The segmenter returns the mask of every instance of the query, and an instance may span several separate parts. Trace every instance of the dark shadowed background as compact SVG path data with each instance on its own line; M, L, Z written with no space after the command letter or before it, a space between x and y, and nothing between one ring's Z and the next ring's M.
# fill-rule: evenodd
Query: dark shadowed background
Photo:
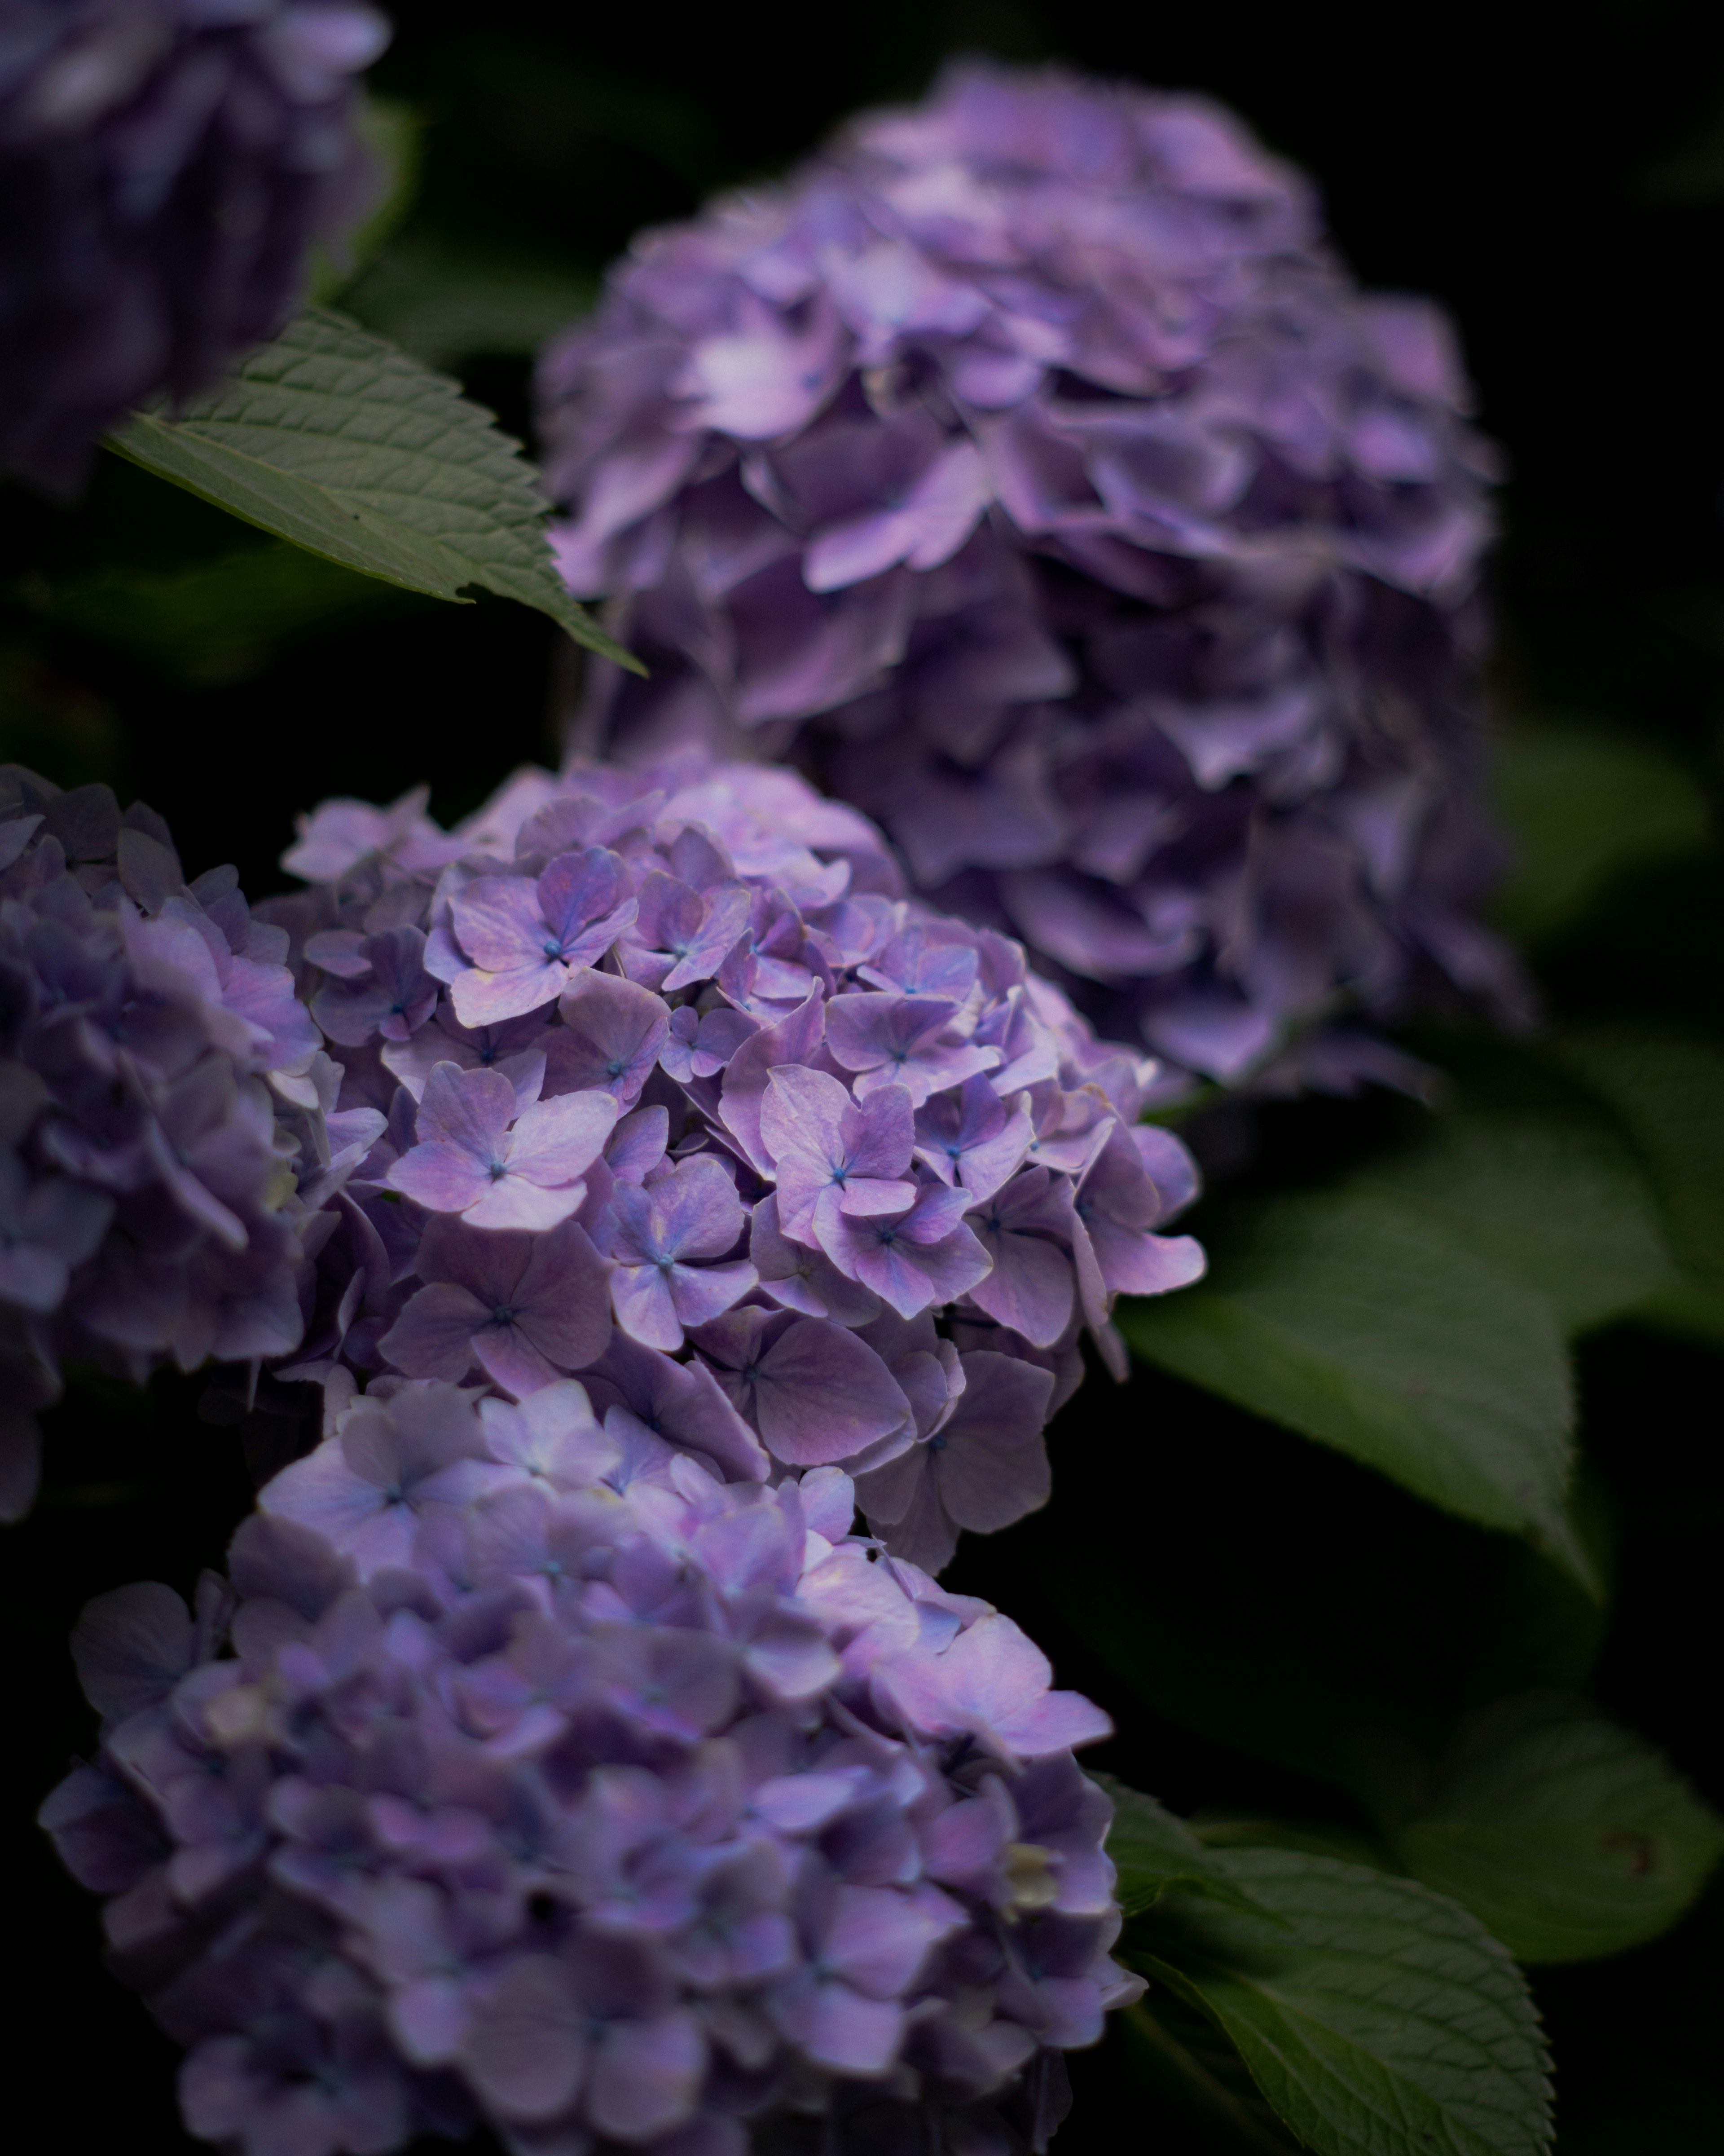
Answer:
M848 11L611 8L411 0L375 85L418 114L423 162L417 199L340 304L462 378L519 434L530 433L530 352L574 312L638 226L689 214L711 190L781 170L856 105L916 95L951 51L1044 58L1214 94L1320 180L1339 248L1365 282L1437 294L1458 316L1486 425L1511 459L1496 588L1500 711L1589 713L1662 740L1715 806L1724 773L1724 415L1716 321L1724 244L1724 15L1692 0L1594 0L1560 11L1523 4L1098 10L885 0ZM1583 1421L1590 1470L1616 1534L1616 1594L1608 1618L1564 1606L1522 1548L1439 1517L1337 1457L1151 1372L1116 1392L1096 1374L1055 1430L1053 1512L962 1554L952 1584L999 1599L1121 1723L1106 1763L1182 1810L1272 1809L1350 1827L1333 1794L1224 1739L1205 1701L1257 1640L1383 1695L1458 1705L1522 1685L1581 1682L1667 1748L1716 1803L1724 1800L1717 1686L1724 1502L1719 1358L1619 1327L1583 1354ZM85 502L67 512L0 491L0 752L67 784L101 778L169 815L190 871L235 859L254 896L275 888L294 813L336 791L387 799L423 776L441 817L464 814L521 758L547 755L556 630L506 602L442 607L306 561L108 457ZM144 1399L84 1377L54 1414L43 1509L7 1537L0 1595L14 1697L1 1850L17 1973L7 2116L35 2108L74 2148L187 2147L172 2106L172 2052L98 1968L96 1916L28 1824L36 1803L90 1733L63 1643L84 1599L147 1572L187 1589L250 1500L233 1433L197 1419L203 1380L164 1379ZM1696 2151L1724 2143L1724 1912L1717 1890L1681 1928L1635 1955L1537 1979L1559 2060L1561 2156ZM1614 883L1542 961L1556 1009L1724 1024L1724 870L1716 845ZM1085 2061L1060 2156L1150 2144L1170 2156L1229 2145L1145 2107L1138 2066L1111 2051ZM1260 1120L1251 1175L1296 1180L1365 1146L1411 1109L1374 1102L1279 1106ZM1070 1621L1088 1567L1149 1577L1167 1622L1103 1650L1106 1623Z

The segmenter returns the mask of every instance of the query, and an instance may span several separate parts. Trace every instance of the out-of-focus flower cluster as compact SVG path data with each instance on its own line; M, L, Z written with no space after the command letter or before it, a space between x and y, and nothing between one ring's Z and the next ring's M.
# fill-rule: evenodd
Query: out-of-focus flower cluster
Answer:
M98 784L64 792L15 766L0 768L0 1508L6 1519L28 1510L36 1486L39 1440L33 1411L59 1396L62 1357L85 1356L137 1381L167 1358L189 1370L211 1356L242 1362L290 1352L301 1335L296 1278L307 1251L335 1221L313 1222L327 1188L368 1149L382 1122L375 1113L323 1116L313 1074L328 1065L287 966L287 935L251 917L232 868L215 869L187 885L165 823L141 803L121 813L111 791Z
M316 887L270 910L294 930L312 1012L340 1062L339 1110L377 1117L379 1139L331 1199L336 1225L306 1281L306 1345L283 1377L319 1379L336 1413L367 1376L486 1382L520 1400L576 1373L601 1406L698 1451L729 1480L773 1479L843 1463L893 1551L936 1571L963 1529L998 1528L1046 1499L1045 1421L1078 1379L1085 1327L1122 1371L1111 1299L1184 1285L1203 1267L1196 1244L1152 1232L1195 1192L1190 1156L1167 1132L1133 1123L1153 1067L1097 1044L1061 995L1027 973L1020 947L898 896L898 873L877 829L787 772L685 755L644 770L574 765L562 778L529 769L454 834L439 832L414 794L387 810L336 801L310 817L285 864Z
M616 271L596 318L547 350L540 373L550 485L572 512L558 541L565 576L651 664L649 681L594 669L579 738L637 756L690 738L813 761L831 789L881 819L942 906L1014 933L1060 972L1107 1034L1143 1039L1173 1064L1232 1085L1350 1086L1411 1067L1357 1024L1458 993L1515 1014L1523 994L1509 959L1471 916L1496 860L1475 803L1477 565L1489 531L1490 449L1466 423L1467 394L1447 323L1427 302L1361 295L1326 249L1312 190L1203 101L969 64L949 74L925 107L865 116L788 187L726 198L698 223L645 234Z
M95 437L155 392L182 398L212 385L248 346L276 335L301 298L310 249L338 239L367 205L371 166L355 132L353 78L380 53L389 34L382 17L357 0L0 0L0 465L64 493L83 476Z
M187 2051L180 2096L192 2131L254 2156L366 2156L483 2116L517 2156L562 2156L614 2143L677 2156L741 2156L749 2148L962 2148L982 2156L1044 2147L1064 2107L1063 2049L1095 2041L1105 2012L1142 1988L1108 1958L1120 1923L1103 1840L1111 1808L1070 1755L1109 1731L1106 1717L1077 1694L1050 1691L1048 1662L1010 1620L854 1536L851 1480L831 1466L777 1488L724 1480L629 1414L596 1420L581 1386L562 1380L516 1405L442 1384L385 1381L340 1415L334 1436L270 1483L230 1550L230 1583L206 1576L195 1619L165 1586L126 1588L90 1605L74 1643L87 1693L105 1717L100 1754L49 1796L42 1817L76 1876L102 1894L115 1964Z

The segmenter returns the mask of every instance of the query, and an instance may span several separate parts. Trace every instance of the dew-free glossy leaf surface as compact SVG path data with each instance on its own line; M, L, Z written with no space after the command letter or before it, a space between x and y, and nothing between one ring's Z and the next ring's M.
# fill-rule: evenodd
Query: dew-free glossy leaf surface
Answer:
M1576 1697L1543 1693L1499 1702L1461 1731L1429 1807L1393 1838L1397 1856L1426 1884L1465 1903L1520 1959L1532 1962L1579 1961L1618 1953L1665 1931L1692 1902L1724 1850L1724 1822L1696 1796L1655 1749Z
M1526 1535L1585 1583L1594 1571L1565 1513L1572 1455L1572 1389L1561 1331L1550 1299L1489 1262L1420 1206L1388 1191L1343 1190L1274 1198L1224 1214L1209 1235L1211 1273L1198 1288L1121 1309L1121 1327L1137 1353L1263 1415L1333 1445L1442 1507L1489 1527Z
M1148 1975L1207 2014L1235 2046L1260 2092L1301 2140L1323 2156L1537 2156L1551 2141L1547 2055L1528 1991L1506 1952L1465 1909L1415 1882L1290 1850L1213 1851L1224 1872L1282 1921L1280 1925L1182 1895L1133 1927L1131 1958Z
M1724 1342L1724 1048L1711 1038L1664 1027L1622 1024L1570 1029L1557 1039L1554 1052L1564 1067L1616 1113L1650 1173L1681 1279L1650 1299L1648 1313L1711 1340Z
M1548 1296L1564 1332L1571 1333L1609 1320L1677 1281L1657 1204L1643 1168L1619 1129L1606 1117L1545 1108L1541 1111L1485 1111L1439 1114L1423 1142L1365 1170L1352 1187L1391 1192L1403 1203L1410 1202L1444 1234L1517 1281Z

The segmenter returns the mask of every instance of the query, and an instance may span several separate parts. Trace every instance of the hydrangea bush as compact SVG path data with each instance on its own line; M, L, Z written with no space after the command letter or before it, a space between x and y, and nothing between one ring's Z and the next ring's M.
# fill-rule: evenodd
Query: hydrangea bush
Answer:
M336 242L367 205L370 162L354 130L354 77L382 50L389 32L381 15L354 0L5 0L0 6L0 465L63 494L83 477L95 438L152 393L182 398L212 385L248 347L276 335L302 297L308 254L316 241Z
M1413 1066L1361 1026L1459 993L1515 1017L1524 1000L1511 962L1473 916L1496 860L1475 801L1479 560L1490 531L1491 449L1467 422L1468 396L1447 321L1428 302L1361 295L1326 249L1313 190L1224 112L1198 100L970 63L948 74L924 107L865 116L786 186L727 198L697 223L644 234L615 271L597 316L547 350L540 371L549 484L570 511L559 547L572 590L610 601L609 625L651 662L649 681L593 668L580 735L639 756L692 737L736 753L799 756L890 830L920 886L950 910L1021 937L1113 1035L1144 1040L1174 1066L1231 1084L1349 1089L1362 1076L1406 1081Z
M305 1283L306 1342L282 1377L321 1382L331 1414L377 1377L486 1383L520 1401L577 1373L598 1406L697 1452L728 1481L773 1481L842 1464L893 1552L935 1572L963 1528L997 1529L1045 1500L1044 1424L1079 1378L1083 1332L1122 1373L1111 1299L1183 1286L1203 1264L1193 1240L1152 1232L1195 1194L1191 1158L1171 1134L1135 1122L1153 1066L1101 1044L1013 942L907 900L880 832L790 773L686 755L642 771L596 764L521 773L459 831L440 833L413 794L387 810L334 801L310 818L286 863L314 889L271 910L294 932L311 1010L340 1065L339 1110L374 1117L377 1141L329 1200L332 1224Z
M210 1357L250 1362L292 1351L301 1335L297 1275L326 1224L317 1217L325 1196L373 1143L382 1117L336 1113L331 1067L295 988L285 932L252 917L231 866L186 881L166 824L142 803L121 812L105 785L64 792L17 766L0 767L0 1518L27 1511L37 1483L39 1440L33 1411L59 1397L63 1358L85 1357L137 1382L166 1360L189 1370Z
M1111 1807L1070 1756L1110 1727L1087 1700L1050 1689L1048 1662L1009 1620L854 1535L851 1479L829 1465L777 1488L726 1479L627 1413L597 1420L582 1386L562 1379L513 1404L437 1382L384 1381L338 1415L335 1435L271 1482L231 1548L228 1582L206 1575L194 1617L167 1587L139 1584L93 1603L74 1643L88 1695L104 1717L101 1752L49 1796L42 1817L76 1876L102 1894L115 1965L187 2051L180 2096L192 2131L254 2156L368 2155L484 2118L516 2156L558 2156L616 2143L676 2156L739 2156L753 2148L1040 2150L1065 2107L1062 2050L1095 2041L1106 2011L1143 1989L1108 1958L1121 1923L1103 1840Z

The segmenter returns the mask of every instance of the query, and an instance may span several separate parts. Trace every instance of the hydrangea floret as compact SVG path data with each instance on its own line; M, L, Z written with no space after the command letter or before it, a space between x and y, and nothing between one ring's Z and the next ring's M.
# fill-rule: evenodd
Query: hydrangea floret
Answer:
M339 1414L332 1436L273 1481L231 1546L228 1580L206 1574L194 1614L164 1585L130 1586L90 1605L74 1642L86 1691L104 1717L100 1753L49 1795L41 1817L75 1875L103 1895L113 1964L186 2051L179 2092L190 2130L249 2156L378 2156L428 2129L456 2136L484 2120L514 2156L562 2156L615 2145L669 2156L930 2147L998 2156L1044 2148L1067 2102L1062 2052L1097 2039L1105 2012L1143 1988L1108 1957L1121 1924L1104 1840L1111 1807L1071 1757L1110 1729L1010 1620L854 1535L851 1478L831 1466L777 1486L721 1478L706 1457L558 1380L516 1404L437 1382L383 1380Z
M341 1066L341 1110L377 1117L379 1139L330 1202L337 1220L305 1281L306 1345L280 1376L321 1382L331 1413L377 1376L489 1384L519 1401L578 1374L601 1409L696 1449L728 1478L773 1480L843 1464L894 1553L937 1571L963 1528L998 1528L1046 1498L1045 1421L1080 1375L1083 1332L1122 1372L1112 1299L1183 1286L1203 1269L1195 1242L1154 1232L1196 1192L1191 1157L1171 1133L1136 1121L1153 1066L1101 1043L1012 942L908 900L880 831L790 772L689 755L639 770L595 764L521 773L459 830L439 831L417 793L387 809L337 801L310 817L286 864L314 888L271 909L295 933L310 1009Z
M355 129L355 77L382 51L390 33L382 16L356 0L5 0L0 6L0 470L21 473L56 494L69 491L85 475L96 437L157 392L181 398L212 386L249 346L278 334L302 297L313 244L338 244L371 199L372 164Z
M323 1201L374 1145L384 1120L374 1111L336 1111L337 1075L295 991L285 932L252 917L231 866L186 880L166 824L141 803L122 813L105 785L64 791L17 766L0 767L0 1517L17 1518L33 1502L40 1460L35 1411L59 1396L63 1358L84 1357L136 1382L167 1360L188 1371L209 1358L251 1363L292 1351L302 1334L298 1279L308 1254L336 1223Z
M948 73L924 106L864 116L790 182L722 199L698 222L644 234L612 276L599 310L541 358L541 420L565 577L650 664L650 680L593 669L577 738L636 756L697 738L727 753L796 757L890 830L921 888L948 910L1019 937L1110 1035L1147 1040L1177 1083L1349 1090L1363 1077L1408 1081L1414 1066L1367 1029L1432 999L1475 998L1511 1017L1525 998L1510 957L1474 916L1497 860L1477 803L1478 566L1491 527L1491 450L1475 430L1449 325L1429 303L1357 291L1326 247L1312 188L1201 99L968 62Z

